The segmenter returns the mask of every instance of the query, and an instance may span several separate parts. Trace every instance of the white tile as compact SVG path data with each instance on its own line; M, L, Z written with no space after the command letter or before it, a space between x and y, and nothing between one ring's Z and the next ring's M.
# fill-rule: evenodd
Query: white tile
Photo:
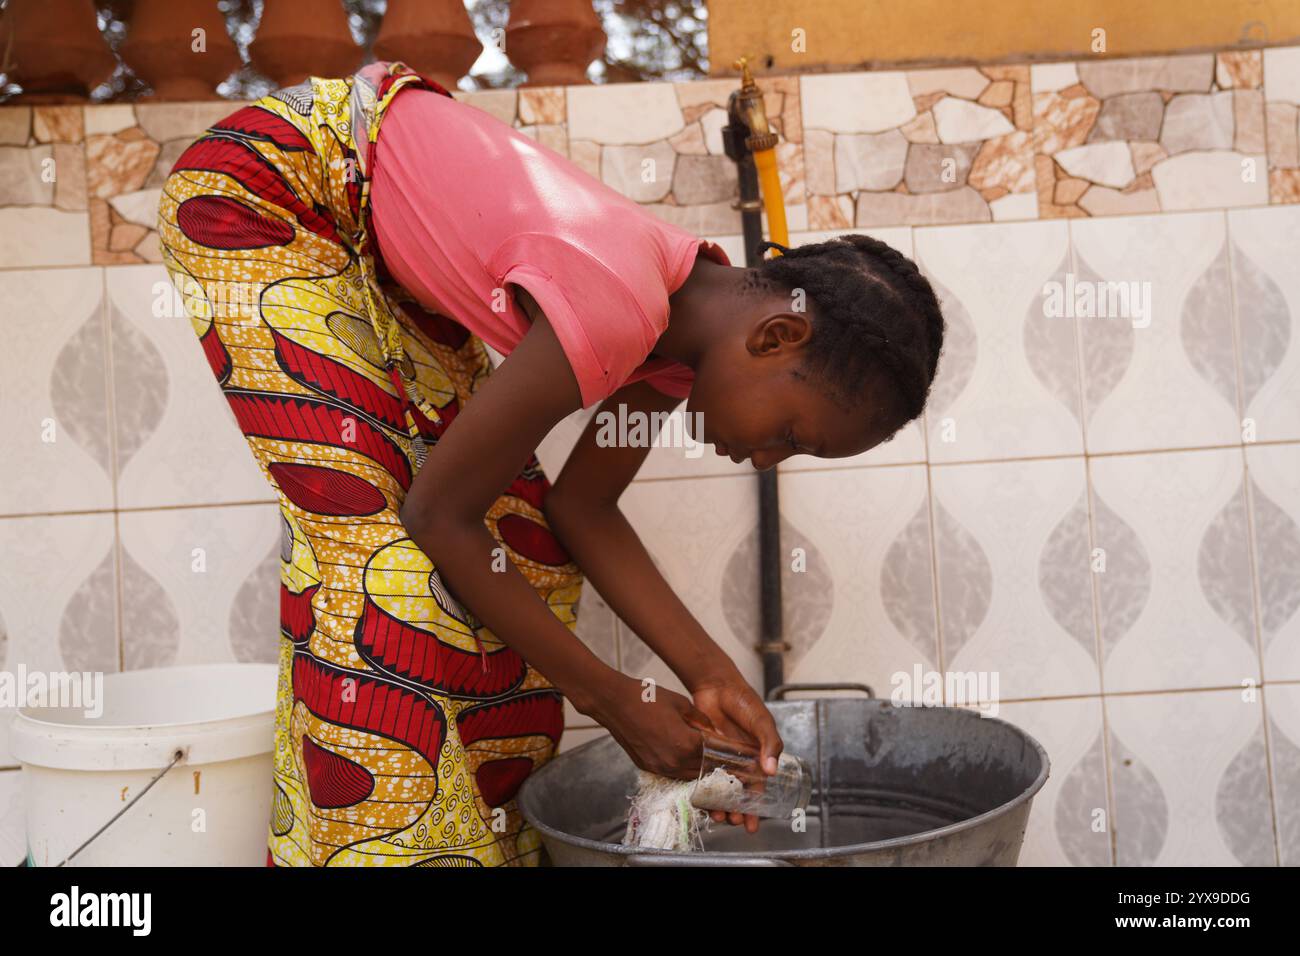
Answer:
M122 508L275 500L275 492L259 470L212 373L188 317L167 311L174 298L173 287L161 265L113 267L108 272L113 364L115 425L119 451L119 501Z
M1097 697L1079 699L1014 702L1001 705L997 716L1029 733L1049 753L1050 775L1033 803L1019 862L1019 866L1109 866L1112 861L1101 701Z
M1071 176L1119 189L1128 186L1136 176L1128 143L1121 141L1109 141L1082 145L1057 152L1052 158Z
M1089 289L1105 300L1111 314L1103 315L1099 305L1078 319L1082 356L1087 447L1091 453L1239 443L1225 226L1222 213L1189 214L1071 220L1075 254L1074 301L1087 309L1083 293ZM1138 293L1127 309L1115 293L1122 287Z
M1079 409L1076 333L1073 318L1046 314L1044 289L1049 281L1062 282L1068 265L1068 234L1063 220L1029 223L920 228L915 232L916 254L940 295L948 328L938 374L926 413L930 460L934 462L1033 456L1079 454L1083 448Z
M0 326L5 338L0 353L0 387L5 413L0 418L0 447L4 448L5 470L0 486L0 514L11 514L111 508L113 501L104 324L102 307L103 275L99 268L0 271Z
M1106 707L1112 739L1111 763L1118 865L1195 866L1274 865L1275 853L1261 710L1258 700L1244 700L1240 691L1108 697Z
M1031 64L1031 88L1034 93L1052 92L1063 89L1079 83L1079 77L1075 63Z
M923 466L782 473L779 485L783 527L782 584L785 640L793 646L786 660L786 680L794 682L848 681L869 684L878 697L890 697L896 675L911 675L915 666L931 671L938 663L926 475ZM793 547L803 547L802 571L795 572Z
M116 133L136 125L136 120L132 105L128 102L118 104L99 104L86 106L83 111L86 136Z
M1011 193L989 203L990 208L994 221L1009 221L1032 220L1038 218L1038 198L1035 192Z
M16 674L20 665L30 672L102 672L118 670L117 603L113 516L108 514L0 519L0 634L8 634L0 648L4 670ZM8 745L8 729L14 710L0 707L0 768L16 765Z
M941 633L945 670L988 674L989 686L996 675L998 698L1093 694L1100 692L1091 584L1088 568L1088 535L1085 469L1082 457L1031 462L942 466L931 468Z
M1245 154L1229 150L1204 150L1182 153L1159 161L1150 170L1162 211L1170 211L1251 206L1270 202L1266 155L1262 154Z
M761 687L761 664L757 651L742 642L729 623L724 607L724 584L730 560L757 526L757 491L754 479L725 477L644 482L635 482L620 500L621 507L671 587L713 640L732 658L751 685ZM625 629L620 629L622 669L636 678L651 677L670 689L681 690L681 685L657 658L649 659L640 643ZM739 599L757 602L757 564L751 564L753 593L746 593Z
M938 136L941 143L973 143L1013 133L1015 128L1001 111L947 95L933 105L933 110Z
M278 648L278 561L281 526L277 505L248 506L127 512L118 516L123 558L123 646L127 667L177 666L238 660L234 645ZM275 573L267 576L268 565Z
M1300 103L1300 47L1287 47L1264 49L1263 54L1264 88L1267 100L1281 102Z
M1234 303L1240 356L1243 415L1254 426L1256 441L1300 439L1300 319L1300 274L1292 254L1300 244L1300 206L1289 205L1263 209L1235 210L1228 213L1228 232L1231 244Z
M807 129L823 129L838 133L875 133L900 126L916 115L905 73L884 71L825 74L804 74L799 77L803 127Z
M85 212L65 211L47 207L25 206L0 208L0 262L10 268L89 265L91 261L89 214Z
M1243 458L1239 448L1096 458L1090 461L1095 546L1104 551L1105 569L1096 575L1106 692L1242 685L1242 681L1260 679L1249 548Z
M588 140L604 144L644 144L667 138L680 131L684 125L683 116L671 83L651 82L566 87L568 132L571 139Z
M1246 457L1249 478L1256 574L1258 580L1261 646L1264 658L1264 678L1269 681L1300 680L1300 444L1247 446Z

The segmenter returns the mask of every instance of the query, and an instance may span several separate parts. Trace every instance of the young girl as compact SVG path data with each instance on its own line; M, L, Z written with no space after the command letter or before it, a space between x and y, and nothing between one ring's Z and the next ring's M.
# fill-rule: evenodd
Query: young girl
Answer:
M753 270L732 266L721 248L662 221L545 148L400 64L374 63L350 79L318 79L271 94L212 127L177 160L159 203L164 260L207 358L261 468L278 493L282 522L281 657L269 863L284 865L489 865L537 863L541 843L518 815L513 798L526 776L552 756L563 729L562 695L610 731L640 768L675 777L698 771L701 727L757 742L770 773L782 745L769 711L660 575L617 503L649 448L601 446L592 423L551 487L532 452L558 420L594 403L648 415L673 411L683 398L717 452L764 470L797 453L832 458L862 454L920 415L937 366L944 326L932 289L909 260L882 243L859 235L789 250ZM603 664L573 634L583 571L612 608L679 676L690 697L658 688L649 701L640 680ZM484 342L508 357L494 372Z

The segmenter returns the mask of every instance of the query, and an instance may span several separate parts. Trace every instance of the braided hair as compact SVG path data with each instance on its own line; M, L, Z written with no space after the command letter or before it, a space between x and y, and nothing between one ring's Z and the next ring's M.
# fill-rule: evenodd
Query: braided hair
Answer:
M766 240L759 245L760 254L769 247L780 249L782 256L764 260L746 276L748 291L803 290L816 312L805 371L818 376L838 402L851 405L873 372L882 371L894 385L897 429L921 415L936 372L946 326L933 288L911 260L879 239L851 233L827 241L790 248Z

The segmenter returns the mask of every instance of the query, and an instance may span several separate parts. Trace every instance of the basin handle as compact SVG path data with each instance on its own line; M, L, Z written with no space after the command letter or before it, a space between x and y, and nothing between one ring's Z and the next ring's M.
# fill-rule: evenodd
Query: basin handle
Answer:
M680 853L646 854L627 855L624 861L626 866L671 868L678 867L770 867L793 866L788 861L774 858L725 854L693 853Z
M870 698L874 698L874 692L870 686L860 683L813 682L811 683L790 683L777 685L768 691L766 697L767 701L783 700L789 692L795 692L860 691Z

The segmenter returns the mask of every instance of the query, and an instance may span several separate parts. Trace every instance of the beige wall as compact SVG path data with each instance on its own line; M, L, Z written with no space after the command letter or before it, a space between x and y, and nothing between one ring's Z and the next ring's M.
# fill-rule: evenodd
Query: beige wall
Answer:
M1065 0L889 0L709 0L712 72L729 75L734 60L745 52L774 58L768 69L783 72L876 64L927 64L963 61L1047 60L1091 55L1092 31L1100 27L1106 30L1106 54L1121 56L1242 45L1254 46L1289 43L1300 37L1300 4L1290 0L1086 0L1074 4ZM792 51L792 30L805 30L805 52Z

